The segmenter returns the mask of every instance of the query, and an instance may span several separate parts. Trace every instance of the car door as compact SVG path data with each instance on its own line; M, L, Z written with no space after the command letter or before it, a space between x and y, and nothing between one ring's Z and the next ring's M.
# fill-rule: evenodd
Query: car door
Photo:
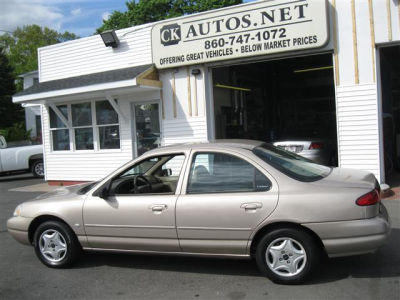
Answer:
M192 151L190 162L187 166L187 175L183 184L182 194L177 201L176 218L178 237L182 251L198 253L229 254L245 254L250 235L257 226L272 213L278 202L278 186L273 177L243 154L227 151L210 150Z
M160 161L167 156L149 157L123 171L111 180L111 188L116 192L105 199L92 195L85 200L83 209L84 225L89 245L93 248L150 251L173 252L180 251L176 230L175 215L175 206L178 195L176 191L181 177L181 171L186 160L185 153L176 153L166 162ZM153 182L151 191L146 184L141 185L142 191L130 190L130 186L133 184L130 180L138 175L139 170ZM172 184L175 178L176 183Z

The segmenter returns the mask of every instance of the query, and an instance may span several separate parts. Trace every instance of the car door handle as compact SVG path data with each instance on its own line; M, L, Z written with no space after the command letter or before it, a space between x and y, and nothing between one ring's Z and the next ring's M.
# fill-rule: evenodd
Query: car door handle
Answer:
M162 211L167 209L167 205L163 204L158 204L150 206L151 210L154 212L162 212Z
M243 203L240 207L246 210L246 211L249 210L254 210L262 208L262 203Z

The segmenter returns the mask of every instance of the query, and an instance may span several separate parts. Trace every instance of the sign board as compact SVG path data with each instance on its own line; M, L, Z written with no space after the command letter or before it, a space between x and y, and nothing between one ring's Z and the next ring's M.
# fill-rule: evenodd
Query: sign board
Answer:
M231 59L241 58L259 55L297 50L302 50L324 46L328 40L327 0L270 0L268 1L261 1L180 18L156 24L152 29L152 45L153 61L159 69Z

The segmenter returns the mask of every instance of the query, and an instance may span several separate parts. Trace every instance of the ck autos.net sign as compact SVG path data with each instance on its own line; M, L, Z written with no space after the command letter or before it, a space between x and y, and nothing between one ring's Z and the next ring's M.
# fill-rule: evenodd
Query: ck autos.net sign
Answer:
M315 48L324 46L328 40L327 5L325 0L270 0L199 14L195 16L184 17L174 21L167 21L155 25L152 30L152 45L153 61L159 69L231 59L282 52Z

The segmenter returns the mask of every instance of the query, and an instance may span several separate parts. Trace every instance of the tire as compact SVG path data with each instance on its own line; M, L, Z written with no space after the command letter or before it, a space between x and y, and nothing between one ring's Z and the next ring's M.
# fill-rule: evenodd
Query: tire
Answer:
M256 263L261 272L275 283L284 284L298 284L303 282L308 279L316 267L321 257L321 250L311 235L304 231L292 228L282 228L268 232L259 242L256 249Z
M31 171L34 177L40 178L44 177L44 165L43 160L37 160L33 162L31 167Z
M63 223L56 221L48 221L39 225L35 232L33 241L35 252L40 261L47 266L53 268L64 268L69 266L75 262L81 252L81 248L75 235L69 227Z

